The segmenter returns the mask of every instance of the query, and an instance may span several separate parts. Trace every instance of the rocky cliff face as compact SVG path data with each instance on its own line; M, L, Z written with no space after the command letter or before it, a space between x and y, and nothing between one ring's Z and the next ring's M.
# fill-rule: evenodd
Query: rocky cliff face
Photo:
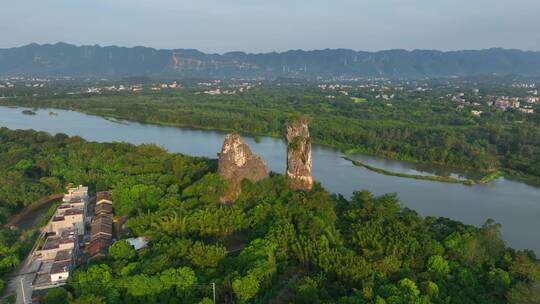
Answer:
M287 151L287 176L290 185L292 189L310 191L313 185L313 179L311 173L312 164L311 147L311 141L308 127L309 121L307 118L297 118L287 123L287 140L288 144Z
M249 147L238 134L228 134L225 138L219 158L218 169L219 176L229 180L230 184L227 190L219 200L223 203L232 202L237 198L241 191L241 180L246 179L255 182L268 177L268 171L266 163L252 152Z

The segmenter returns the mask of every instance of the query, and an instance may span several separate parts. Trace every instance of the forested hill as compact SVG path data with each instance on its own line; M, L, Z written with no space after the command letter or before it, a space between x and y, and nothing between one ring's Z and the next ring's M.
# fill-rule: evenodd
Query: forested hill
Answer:
M111 189L115 215L129 217L125 225L131 236L149 238L148 247L136 252L122 236L109 248L107 256L77 268L64 287L49 290L41 303L80 304L236 303L240 304L281 303L392 304L472 304L517 304L540 303L540 264L532 251L517 251L506 246L501 237L501 226L489 219L480 229L443 218L423 218L410 209L402 208L395 195L374 196L366 191L355 192L350 200L327 193L317 182L310 192L291 190L284 175L275 174L256 183L244 180L240 196L231 204L223 205L219 200L229 184L217 174L215 160L168 153L157 146L86 142L80 138L26 130L13 131L0 127L0 222L41 196L62 191L68 183L88 185L93 192ZM0 224L0 296L5 286L4 281L31 248L38 229L26 231L5 228Z
M393 50L374 52L365 52L342 49L307 51L298 50L279 53L248 54L241 52L233 52L222 54L206 54L196 50L179 49L173 50L159 50L145 47L89 46L78 46L62 43L41 45L33 44L14 48L0 49L0 76L56 76L114 78L143 75L160 78L183 77L221 78L234 77L262 77L266 78L287 77L315 78L320 77L372 77L407 78L484 75L494 74L503 75L513 74L527 76L540 76L540 52L528 52L517 50L495 49L445 52L430 50Z

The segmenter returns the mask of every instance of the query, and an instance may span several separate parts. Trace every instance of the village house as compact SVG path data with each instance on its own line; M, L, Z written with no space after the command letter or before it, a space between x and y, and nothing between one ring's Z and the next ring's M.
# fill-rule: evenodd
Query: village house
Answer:
M88 202L88 187L87 187L80 185L77 187L68 189L68 193L64 195L64 197L63 201L65 202L69 202L72 198L78 197L83 199Z
M473 110L471 111L472 115L473 115L477 117L481 117L480 116L483 112L484 111L477 110Z
M91 241L99 238L112 239L112 224L113 220L112 218L112 214L97 214L94 218L91 227Z
M56 255L59 251L66 250L73 250L78 243L77 235L77 231L74 229L65 229L61 235L54 235L47 237L41 249L35 252L36 255L41 256L41 260L50 260L54 259Z
M86 212L89 203L88 188L81 185L77 187L69 188L63 198L62 203L58 208L48 224L46 237L43 245L34 252L40 264L32 285L34 290L41 290L63 285L69 277L76 265L79 255L79 238L85 234Z
M525 108L526 107L518 109L523 113L528 114L532 114L534 113L534 109L529 107Z
M77 187L68 189L68 193L64 195L63 202L64 204L68 204L72 208L77 208L82 209L85 213L85 217L86 215L86 207L88 204L89 200L88 191L88 187L85 187L81 185Z
M85 225L84 214L83 210L72 208L65 210L63 210L61 214L56 214L52 219L50 223L50 230L55 233L59 235L62 231L70 229L76 229L79 235L84 235L85 231Z
M204 91L204 94L213 95L218 95L222 94L221 89L218 88L214 90L210 90Z
M90 242L86 247L86 251L89 256L89 260L99 258L107 255L108 248L112 243L113 221L113 211L111 198L109 192L99 192L96 196L96 204L94 210L94 216L92 220L90 233L91 237Z
M40 261L39 268L32 284L34 290L46 289L65 284L75 266L78 255L78 233L76 229L68 229L63 231L60 235L55 235L47 237L45 242L41 248L35 252Z
M59 286L64 285L69 277L75 266L74 257L73 253L70 251L63 251L58 253L58 260L56 259L52 261L43 261L40 267L32 284L33 290L38 290L47 289Z
M51 283L56 283L64 281L65 282L69 277L70 273L74 268L75 262L74 264L73 255L71 251L60 251L55 258L55 260L51 268L50 275L50 279Z
M64 194L63 201L64 204L68 204L73 205L73 207L83 208L83 204L88 204L89 200L88 191L88 187L79 186L75 188L69 188L67 194Z
M68 189L68 193L64 195L62 204L57 209L55 214L49 223L48 230L55 233L56 235L60 235L63 230L77 229L78 235L84 235L85 231L85 225L87 221L86 215L89 199L88 192L88 188L81 185L77 187Z
M84 210L87 203L87 201L86 201L80 197L74 197L65 202L61 205L62 209L74 208L77 209Z
M525 98L525 102L529 103L530 104L540 104L540 97L536 96L529 96Z

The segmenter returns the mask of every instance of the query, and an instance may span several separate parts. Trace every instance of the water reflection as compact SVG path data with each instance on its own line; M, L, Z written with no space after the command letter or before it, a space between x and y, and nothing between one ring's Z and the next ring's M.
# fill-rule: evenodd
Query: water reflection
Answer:
M492 218L503 225L503 236L510 245L516 248L530 248L540 253L540 209L540 189L522 183L501 178L487 185L479 185L469 186L387 176L358 167L343 159L340 152L326 147L313 146L313 174L315 179L331 192L350 196L354 190L366 189L378 195L390 192L397 193L403 205L415 210L424 216L443 216L458 220L468 224L481 225L488 218ZM62 132L71 135L78 135L88 140L101 142L122 141L138 144L143 143L153 143L161 146L172 152L215 158L222 145L224 134L220 132L164 127L128 122L117 122L72 111L54 110L57 116L48 115L51 109L36 110L36 115L29 116L21 114L22 108L15 109L6 107L0 107L0 125L13 129L34 129L54 133ZM388 160L366 155L355 155L354 158L385 170L415 174L452 174L458 176L467 174L450 169L434 166L427 166ZM269 165L270 170L277 172L285 172L286 145L282 140L273 138L261 138L257 144L253 138L245 137L246 141L255 153L259 154Z

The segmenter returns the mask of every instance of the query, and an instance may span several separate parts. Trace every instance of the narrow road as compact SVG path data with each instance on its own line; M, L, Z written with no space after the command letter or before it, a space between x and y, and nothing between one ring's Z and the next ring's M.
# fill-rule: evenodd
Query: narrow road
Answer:
M9 279L3 296L0 300L4 300L12 294L16 294L16 304L28 304L32 303L32 293L33 291L32 284L41 265L40 256L35 255L38 245L45 236L45 232L42 231L40 235L36 240L32 249L23 262L12 273L12 275ZM54 194L39 201L40 206L41 205L54 203L63 197L63 194ZM12 224L16 223L26 216L28 216L38 208L33 207L28 209L23 212L23 216L17 216ZM89 197L89 201L95 201L95 196ZM90 204L86 207L90 209Z
M34 243L34 245L30 252L23 261L12 273L7 282L7 285L1 300L5 300L9 296L16 293L16 304L24 304L31 303L32 291L32 284L41 263L37 257L34 254L41 239L46 235L42 231L41 233ZM54 194L40 200L33 205L29 206L12 218L8 225L17 225L20 221L24 221L26 217L39 218L42 216L34 213L44 213L49 207L49 205L61 199L60 194Z
M14 293L17 295L16 300L16 304L26 304L31 303L32 291L32 283L39 268L41 262L37 258L32 251L26 258L16 271L14 271L13 276L9 280L4 294L5 294L4 298Z

